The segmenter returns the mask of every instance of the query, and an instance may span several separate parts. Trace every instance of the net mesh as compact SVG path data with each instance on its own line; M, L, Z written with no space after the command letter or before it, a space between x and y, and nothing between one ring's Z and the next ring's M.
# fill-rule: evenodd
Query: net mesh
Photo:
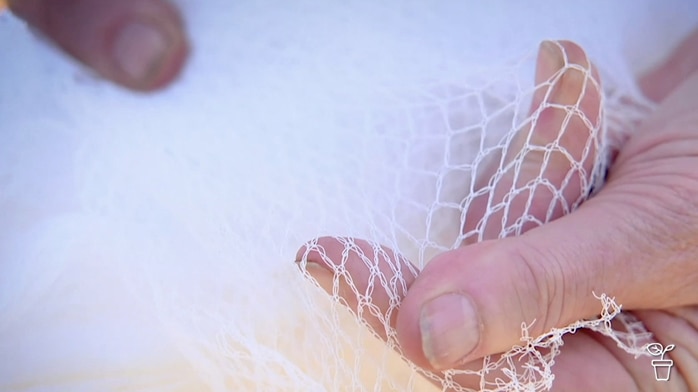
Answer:
M409 287L432 254L477 242L517 235L571 212L602 186L610 155L603 110L604 105L598 73L580 48L572 42L547 42L541 44L536 63L535 82L528 88L519 80L516 97L498 97L489 95L492 85L483 86L471 92L452 89L442 96L442 102L417 108L416 113L428 112L426 123L382 125L383 132L395 132L394 140L400 140L401 126L428 127L428 139L415 141L413 145L432 143L428 159L439 164L435 171L424 171L425 162L412 165L400 175L413 178L424 174L424 181L416 185L422 189L433 189L418 201L407 199L408 208L399 211L400 201L389 214L393 223L419 209L424 236L416 238L397 227L390 234L393 244L412 243L410 247L393 250L378 243L347 237L323 237L310 242L298 253L301 270L347 309L392 350L402 355L394 327L399 306ZM537 337L529 335L530 325L522 324L522 343L501 356L484 358L480 368L451 370L438 374L411 367L443 390L454 391L472 391L548 390L552 385L554 360L563 345L563 335L585 327L611 337L630 354L641 355L650 335L633 317L622 313L612 299L602 294L599 319L580 321L564 328L557 328ZM397 175L395 193L412 198L414 193L398 188L402 177ZM314 280L323 268L331 271L333 279ZM476 153L463 158L466 145L480 146ZM619 315L622 328L618 331L611 329L611 320ZM407 150L408 161L426 155L419 148L413 157ZM342 326L337 323L330 328L338 331ZM440 152L433 144L438 144L443 148Z
M649 338L641 324L620 309L610 293L598 293L599 317L538 334L536 320L523 320L521 345L470 367L437 373L423 370L404 359L393 328L400 303L420 270L439 253L485 240L515 236L571 212L601 188L613 152L654 108L636 89L637 64L651 65L695 23L688 5L639 6L633 1L586 10L551 4L475 6L466 2L439 6L402 3L324 5L298 0L291 7L261 2L179 2L190 28L195 48L188 70L175 87L158 96L134 96L100 81L41 42L7 13L0 16L0 53L13 53L0 76L0 217L0 390L74 390L466 391L547 390L554 381L554 360L564 347L564 335L583 328L606 335L631 355L639 354ZM550 37L571 37L572 41L542 41ZM643 50L629 51L629 40Z

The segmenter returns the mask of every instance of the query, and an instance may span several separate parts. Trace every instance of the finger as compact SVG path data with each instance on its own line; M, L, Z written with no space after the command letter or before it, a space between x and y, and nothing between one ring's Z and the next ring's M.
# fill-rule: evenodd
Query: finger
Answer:
M390 329L394 328L399 304L417 275L417 270L409 261L389 248L358 239L350 238L322 237L303 246L298 252L296 258L299 267L306 272L328 293L351 309L359 318L364 320L379 336L386 340Z
M638 386L647 387L657 381L652 376L652 367L649 360L645 357L640 357L636 359L619 348L614 341L590 331L582 331L564 336L564 347L559 356L555 358L555 378L552 391L629 391L638 390ZM638 376L635 380L634 376Z
M687 36L678 46L666 60L657 67L641 77L639 80L639 86L646 96L656 102L660 102L670 94L683 80L687 79L689 75L698 69L698 29Z
M14 14L28 22L69 54L96 71L104 77L131 89L148 91L160 88L172 81L181 70L189 50L183 24L178 12L171 4L164 0L9 0L10 7Z
M569 41L546 41L541 44L537 60L535 79L536 88L532 102L529 119L523 127L516 132L499 159L490 163L475 179L479 193L467 207L464 227L465 245L489 239L521 234L530 229L568 213L580 203L589 191L592 172L597 155L600 136L601 96L598 72L579 46Z

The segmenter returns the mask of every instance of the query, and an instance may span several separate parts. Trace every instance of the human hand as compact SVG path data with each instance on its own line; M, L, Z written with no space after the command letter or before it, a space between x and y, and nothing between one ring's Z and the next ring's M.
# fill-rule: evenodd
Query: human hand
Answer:
M12 12L42 33L67 53L94 70L103 77L133 90L148 91L159 89L170 83L180 72L188 54L188 45L183 23L178 11L166 0L8 0Z
M502 352L520 343L521 325L536 320L529 331L532 336L598 315L600 303L591 293L606 293L641 320L663 346L674 344L674 368L670 382L657 382L649 358L627 355L610 340L587 330L564 336L564 349L555 362L555 390L698 390L698 173L698 32L681 46L664 65L640 81L648 96L662 102L656 112L626 141L616 158L603 189L567 216L562 206L552 210L551 222L530 229L520 236L474 243L437 256L418 275L414 266L387 248L377 267L389 283L398 272L406 282L407 292L397 288L401 301L398 313L391 313L391 297L361 256L376 254L371 244L361 240L350 241L357 246L346 255L343 241L330 237L318 239L317 246L301 248L297 258L308 260L307 271L329 292L338 283L338 294L353 310L359 308L357 293L371 292L371 303L378 307L378 313L363 311L366 322L386 340L382 319L396 329L402 353L417 365L429 370L476 369L482 365L480 358ZM541 152L505 159L522 159L518 178L505 174L492 192L494 202L503 201L512 183L542 176L559 190L568 172L579 178L592 166L595 150L579 144L590 137L588 123L596 121L601 101L599 88L569 69L550 89L551 95L535 94L533 111L541 102L567 104L577 102L581 112L571 118L558 142L587 170L571 172L570 161L553 153L545 170ZM533 144L545 145L558 136L565 115L551 110L541 113L539 123L515 137L513 144L521 143L531 130ZM544 222L553 195L541 188L511 201L508 220L522 216L527 200L532 202L528 213ZM569 42L558 43L570 62L583 66L597 82L599 77L579 47ZM546 79L560 59L542 47L538 63L537 84ZM486 220L483 239L495 239L501 228L502 213ZM474 200L466 216L483 217L487 202ZM581 196L579 186L567 186L562 196L570 205ZM457 380L463 387L478 388L477 380L466 378ZM339 278L333 273L341 262L346 273Z

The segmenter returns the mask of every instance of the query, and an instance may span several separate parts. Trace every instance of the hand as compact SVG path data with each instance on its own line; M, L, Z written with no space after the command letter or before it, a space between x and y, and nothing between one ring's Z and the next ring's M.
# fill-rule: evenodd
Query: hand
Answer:
M143 91L149 91L161 88L170 83L180 72L188 53L188 45L182 21L177 10L167 0L9 0L9 6L13 13L41 32L67 53L96 71L102 76L128 88Z
M639 82L649 97L662 102L656 112L626 140L610 169L605 187L570 214L563 203L548 211L554 196L542 186L513 198L505 220L502 211L484 220L484 240L496 238L504 223L523 216L528 200L533 223L523 226L525 233L516 237L473 243L437 256L420 272L390 249L376 249L364 240L323 238L299 251L297 260L307 260L307 270L325 290L336 293L354 310L362 306L355 293L369 293L378 312L363 311L364 320L384 339L388 338L382 319L396 329L402 353L417 365L429 370L478 369L483 363L477 359L502 352L520 343L521 323L534 323L529 334L536 336L581 319L593 318L599 313L600 303L591 293L606 293L635 314L664 346L674 343L672 376L669 382L656 382L649 357L634 358L621 350L611 340L586 330L564 337L565 345L554 366L556 390L698 390L698 32L690 37L665 64ZM560 68L562 55L588 72L568 69L550 86L535 94L532 111L539 110L539 121L520 131L513 141L514 150L521 147L531 134L528 144L546 146L557 136L559 143L582 167L575 169L560 151L551 154L545 167L542 152L506 155L504 161L521 160L519 175L505 171L491 192L492 200L474 200L465 217L484 217L485 208L504 201L512 184L519 188L532 178L543 177L559 190L568 206L584 198L579 185L591 180L589 173L597 151L580 143L594 138L589 131L598 126L601 99L598 75L579 47L570 42L558 42L556 53L548 43L540 48L536 76L538 85ZM365 258L377 258L378 267L387 282L399 274L405 280L407 292L396 284L390 293L367 265ZM563 127L565 115L552 106L574 104L579 109ZM467 388L478 388L477 380L466 378L455 380ZM401 300L397 316L389 299L396 294ZM464 233L474 229L466 220ZM572 182L565 182L565 176L571 173Z

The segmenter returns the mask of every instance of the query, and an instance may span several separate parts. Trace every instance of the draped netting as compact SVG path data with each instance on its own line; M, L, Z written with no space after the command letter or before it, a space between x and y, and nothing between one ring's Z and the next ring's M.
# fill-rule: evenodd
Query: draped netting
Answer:
M206 390L315 391L546 390L554 380L554 358L564 348L564 334L586 327L607 336L632 355L641 354L648 337L644 329L613 300L614 293L597 293L600 316L536 336L530 333L535 320L524 320L521 345L504 354L483 359L482 367L434 373L417 368L402 358L392 323L411 280L438 253L487 239L514 236L573 211L602 187L612 153L655 107L637 89L636 76L654 65L695 25L698 13L690 2L622 2L575 5L536 2L524 4L453 2L441 5L410 2L340 3L178 0L192 36L193 54L187 71L173 87L157 95L133 95L99 80L48 46L9 14L0 18L0 109L0 390ZM313 268L329 268L332 279L315 281ZM541 67L541 52L556 60Z

